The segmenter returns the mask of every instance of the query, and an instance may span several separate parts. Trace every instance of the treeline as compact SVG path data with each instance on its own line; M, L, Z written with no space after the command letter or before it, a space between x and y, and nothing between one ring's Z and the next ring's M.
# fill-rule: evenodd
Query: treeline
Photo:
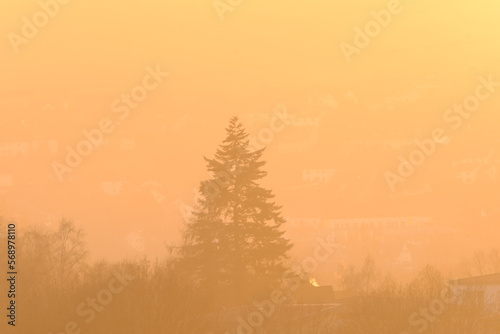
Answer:
M16 333L30 334L91 333L95 334L124 333L201 333L202 329L197 327L201 305L192 286L173 269L172 260L164 259L153 262L146 259L140 260L125 260L115 263L104 261L89 264L84 234L72 221L63 219L55 231L33 227L24 229L19 227L18 235L16 239L17 251L18 286L16 299L17 309ZM6 249L6 239L4 234L0 234L1 249ZM6 223L0 223L3 232Z
M344 314L343 318L345 327L343 333L433 333L497 333L498 325L488 323L486 319L496 311L484 309L478 299L473 298L465 291L458 290L450 276L446 276L437 269L431 266L426 266L410 281L406 283L399 282L389 274L384 276L379 273L372 259L367 258L363 266L359 268L352 268L344 277L348 291L352 291L354 296L344 302L349 306L349 311ZM470 266L464 269L473 270ZM464 261L468 266L470 261Z
M240 308L229 305L215 309L211 304L210 291L204 291L177 265L178 261L170 256L160 260L125 260L115 263L103 261L89 264L84 233L69 220L63 219L55 231L33 227L19 231L17 240L18 268L18 317L16 329L18 333L34 334L45 333L104 333L144 333L197 334L258 333L263 330L269 333L374 333L488 333L499 328L484 321L488 315L476 304L467 300L461 305L451 302L449 278L433 267L425 267L412 281L403 284L390 276L383 276L369 257L360 268L351 267L345 275L346 287L352 297L337 300L338 307L327 312L313 312L307 308L291 307L292 301L273 306L272 313L256 328L245 319L258 308L252 306ZM486 274L498 267L496 251L488 254L478 253L460 264L461 270ZM7 239L2 234L2 250ZM255 300L262 300L262 295L256 295Z

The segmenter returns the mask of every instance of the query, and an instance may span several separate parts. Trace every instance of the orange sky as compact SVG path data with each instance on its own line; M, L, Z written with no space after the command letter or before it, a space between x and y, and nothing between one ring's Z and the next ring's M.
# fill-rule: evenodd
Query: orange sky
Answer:
M362 29L373 19L371 12L385 9L391 1L243 1L220 19L211 1L152 0L140 1L68 1L25 43L13 48L12 33L22 37L23 16L30 20L42 9L37 1L0 2L0 106L0 143L30 143L30 155L0 156L0 191L4 215L25 224L49 225L50 218L71 217L85 227L93 256L118 257L143 251L152 256L164 254L164 242L176 240L182 223L176 200L192 204L192 190L206 175L203 157L213 155L231 115L239 115L254 136L269 123L263 120L250 124L250 114L270 113L277 103L284 103L292 114L305 117L320 117L319 128L288 127L276 135L265 155L269 177L264 181L276 194L286 216L345 217L411 215L462 216L462 211L496 207L498 195L490 178L467 189L453 180L453 161L460 158L485 157L499 145L496 141L484 141L483 135L496 133L500 91L487 100L465 126L453 133L453 142L440 148L400 190L417 191L430 182L434 191L414 198L392 199L383 172L397 167L399 154L408 155L410 148L380 152L369 149L347 151L341 146L348 141L373 139L375 132L392 140L391 132L402 139L427 138L433 128L447 126L443 119L444 111L474 92L479 75L500 79L499 4L493 1L400 1L401 11L348 63L342 52L341 43L354 44L356 25ZM50 164L65 159L65 146L74 146L83 138L81 131L97 127L103 118L117 119L110 104L141 83L149 67L158 67L171 74L107 137L109 144L96 150L62 182L58 182ZM341 169L344 173L326 185L304 186L303 169ZM418 100L387 109L387 97L402 96L415 91ZM319 105L328 94L338 102L337 108ZM296 141L305 141L317 137L305 151L298 151ZM121 190L108 188L121 184ZM295 146L296 152L285 152ZM135 146L126 145L135 139Z

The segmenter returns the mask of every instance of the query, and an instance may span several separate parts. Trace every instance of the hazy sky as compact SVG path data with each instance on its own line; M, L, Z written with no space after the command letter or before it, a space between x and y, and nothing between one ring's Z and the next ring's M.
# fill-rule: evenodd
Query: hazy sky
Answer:
M375 132L392 140L391 132L399 139L427 138L434 128L447 126L443 119L444 111L475 92L479 75L500 79L499 3L491 0L457 1L401 0L400 5L392 1L243 1L219 17L212 0L68 1L27 39L24 17L31 23L49 0L0 2L0 143L29 143L29 155L5 153L0 158L0 185L3 215L27 224L47 225L50 229L61 216L73 218L85 228L93 256L116 257L144 252L150 255L164 255L164 242L176 240L182 223L176 201L193 204L193 189L206 175L203 156L211 157L222 140L229 116L238 115L254 136L270 124L265 118L251 123L250 114L271 113L276 103L283 103L293 115L320 119L319 127L291 126L276 134L265 156L269 175L264 184L274 190L286 216L346 217L408 215L459 215L462 209L480 210L498 200L491 180L466 191L451 183L453 159L486 157L499 142L482 142L480 135L495 132L500 91L485 101L465 126L453 133L454 140L426 162L405 186L408 191L417 191L432 182L432 193L395 202L384 179L384 170L398 168L398 154L409 155L409 147L382 153L369 149L347 151L341 146L349 140L372 139ZM53 161L65 162L66 146L74 147L84 138L81 131L96 128L104 118L117 119L111 104L143 82L149 68L158 68L170 74L106 137L108 144L96 149L72 172L64 175L64 181L59 183L53 169ZM398 9L365 47L356 47L356 26L363 30L374 14L389 7ZM303 169L339 169L343 172L326 185L303 185ZM411 93L417 98L392 109L386 107L387 97L401 97ZM359 50L347 60L341 47L344 42ZM335 107L320 105L328 94L337 102ZM311 143L302 152L297 141Z

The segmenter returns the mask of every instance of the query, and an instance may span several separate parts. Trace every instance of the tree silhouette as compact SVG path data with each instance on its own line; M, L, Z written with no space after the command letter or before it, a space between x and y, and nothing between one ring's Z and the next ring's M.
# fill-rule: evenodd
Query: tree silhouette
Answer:
M190 270L191 276L203 291L210 291L217 299L227 303L240 303L262 289L278 283L285 269L283 262L288 256L287 252L293 245L283 237L284 232L280 228L284 221L280 212L281 207L272 201L274 197L271 191L260 186L257 182L268 174L260 168L266 164L261 159L264 149L251 152L249 148L248 135L237 118L233 116L230 120L226 138L217 150L213 159L205 158L211 177L200 184L200 197L191 220L187 224L181 249L181 260Z

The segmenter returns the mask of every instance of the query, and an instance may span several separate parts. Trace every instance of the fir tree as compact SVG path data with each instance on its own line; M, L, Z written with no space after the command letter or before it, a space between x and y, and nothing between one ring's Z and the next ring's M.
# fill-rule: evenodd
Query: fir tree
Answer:
M230 121L226 138L217 150L213 159L205 158L211 177L200 184L200 198L191 220L187 225L181 250L181 260L191 271L192 276L203 290L212 292L218 296L234 296L233 303L243 302L261 289L277 284L285 270L283 262L287 257L287 252L293 246L284 236L280 226L285 222L280 212L281 207L275 204L272 192L260 186L257 182L268 174L261 169L265 164L261 159L264 149L250 152L248 136L237 118L233 117ZM223 298L226 303L229 298Z

